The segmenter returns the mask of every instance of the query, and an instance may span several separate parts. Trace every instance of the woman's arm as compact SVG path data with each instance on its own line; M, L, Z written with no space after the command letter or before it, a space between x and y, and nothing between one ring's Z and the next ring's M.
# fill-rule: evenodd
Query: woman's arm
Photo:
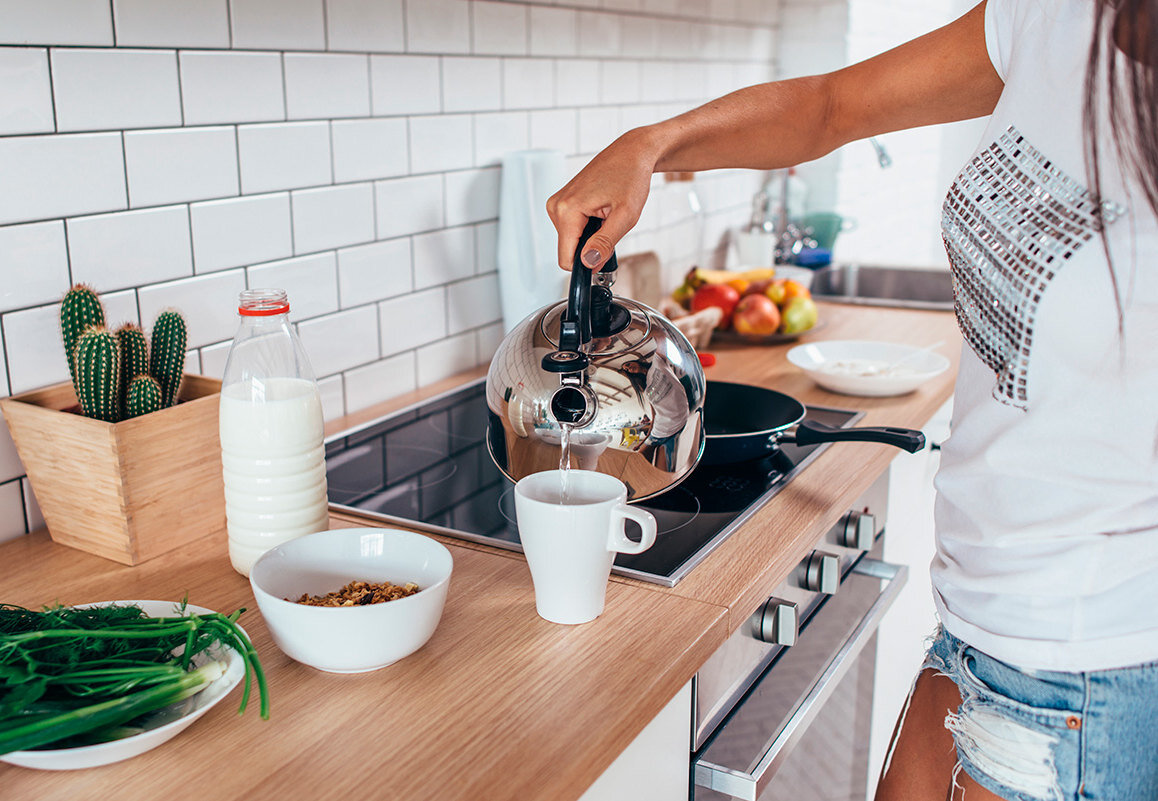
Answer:
M635 225L647 198L652 173L733 168L774 169L818 158L849 142L885 132L976 117L991 113L1004 86L988 58L985 42L984 1L959 19L948 25L873 58L829 74L768 83L739 90L669 120L629 131L592 159L580 173L547 202L548 212L559 233L559 263L568 270L587 216L604 217L604 224L584 248L583 261L593 268L602 265L620 239Z

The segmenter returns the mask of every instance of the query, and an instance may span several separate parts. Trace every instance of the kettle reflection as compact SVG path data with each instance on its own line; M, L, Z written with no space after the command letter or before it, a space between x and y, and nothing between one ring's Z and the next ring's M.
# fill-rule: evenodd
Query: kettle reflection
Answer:
M599 458L606 450L611 443L611 436L601 432L578 430L570 433L569 437L568 450L571 457L572 466L583 470L598 471ZM550 429L536 430L536 436L540 437L557 455L562 453L562 431Z

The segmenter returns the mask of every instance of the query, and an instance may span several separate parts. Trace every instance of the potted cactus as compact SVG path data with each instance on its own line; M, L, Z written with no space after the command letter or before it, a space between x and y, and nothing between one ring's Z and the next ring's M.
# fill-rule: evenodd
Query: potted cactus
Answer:
M176 310L165 310L156 318L149 338L135 323L109 329L99 297L89 286L75 285L61 302L60 324L71 381L0 400L0 405L54 541L126 564L136 564L206 534L224 530L224 502L218 434L219 380L183 373L187 337L185 321Z
M178 311L170 309L161 312L153 326L151 344L141 329L133 323L126 323L111 332L106 326L104 310L97 295L90 287L79 284L70 289L62 301L60 316L62 338L74 389L82 412L87 416L108 422L116 422L174 406L183 376L187 335L185 321Z

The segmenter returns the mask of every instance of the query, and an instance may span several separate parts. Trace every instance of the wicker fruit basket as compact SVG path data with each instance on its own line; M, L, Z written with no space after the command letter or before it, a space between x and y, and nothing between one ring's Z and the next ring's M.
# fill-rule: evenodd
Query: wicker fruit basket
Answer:
M689 313L677 303L666 298L661 304L660 311L671 320L676 327L686 336L694 348L698 351L705 349L710 343L712 335L721 319L723 314L722 310L716 307L710 307L694 313Z

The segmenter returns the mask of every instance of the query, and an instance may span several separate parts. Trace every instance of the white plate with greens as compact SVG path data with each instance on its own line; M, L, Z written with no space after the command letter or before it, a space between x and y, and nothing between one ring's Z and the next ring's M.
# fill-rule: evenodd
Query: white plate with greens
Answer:
M215 660L227 665L224 673L195 695L150 713L137 723L141 732L118 739L89 745L59 748L45 747L40 749L10 752L0 756L0 761L23 767L47 770L67 770L89 768L118 762L138 755L167 742L189 726L227 695L245 677L246 665L240 654L232 647L221 643L196 656L191 660L196 667ZM112 605L136 605L151 617L172 617L180 615L181 605L170 601L147 601L135 600L76 605L80 607L94 607ZM212 610L185 604L184 614L211 614Z

